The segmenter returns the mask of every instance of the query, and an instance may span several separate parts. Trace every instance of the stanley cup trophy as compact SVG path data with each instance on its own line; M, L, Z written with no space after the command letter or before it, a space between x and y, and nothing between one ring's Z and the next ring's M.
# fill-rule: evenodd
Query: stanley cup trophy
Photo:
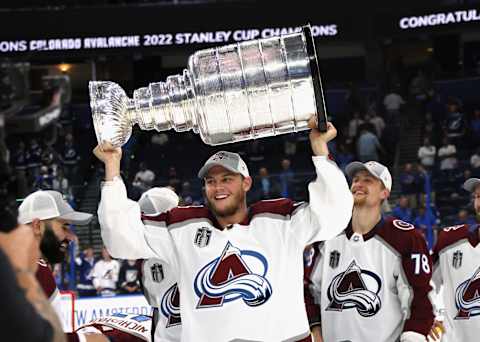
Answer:
M308 129L308 121L312 116L316 116L319 130L326 131L326 110L314 42L309 26L304 26L301 32L265 39L253 40L199 51L190 56L188 68L182 74L167 77L166 82L157 82L135 90L132 98L128 98L124 90L116 83L105 81L91 81L89 85L90 101L96 135L99 143L108 142L120 147L128 141L134 124L138 124L141 129L163 131L173 128L177 132L192 130L199 134L206 144L217 145L299 131Z

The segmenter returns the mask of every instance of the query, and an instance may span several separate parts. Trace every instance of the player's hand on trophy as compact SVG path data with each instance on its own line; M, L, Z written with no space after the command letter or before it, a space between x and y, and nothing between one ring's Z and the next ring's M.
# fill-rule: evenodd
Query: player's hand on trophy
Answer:
M333 124L331 122L327 122L327 132L320 132L317 127L315 117L311 117L308 123L308 127L311 128L310 134L309 136L313 153L314 155L319 156L328 156L329 153L327 143L336 137L337 131Z
M105 164L105 179L110 182L116 176L120 176L120 163L122 155L122 151L120 147L114 147L111 143L107 142L103 142L95 147L93 151L94 155L101 161Z

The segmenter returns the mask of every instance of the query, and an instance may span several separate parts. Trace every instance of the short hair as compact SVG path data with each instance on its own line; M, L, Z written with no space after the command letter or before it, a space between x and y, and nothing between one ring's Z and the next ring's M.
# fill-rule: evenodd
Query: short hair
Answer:
M14 230L18 225L18 211L15 205L10 202L7 198L2 196L0 200L0 232L7 233Z

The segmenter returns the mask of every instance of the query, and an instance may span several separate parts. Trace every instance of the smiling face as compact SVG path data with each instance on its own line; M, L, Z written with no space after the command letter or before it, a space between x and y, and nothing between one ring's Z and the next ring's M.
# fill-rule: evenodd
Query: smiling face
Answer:
M55 219L40 221L37 219L33 221L34 231L40 239L40 249L43 255L49 262L53 264L61 262L64 260L69 244L73 239L73 234L70 230L66 221L59 219Z
M370 207L381 206L382 202L389 196L389 192L380 180L372 175L366 170L363 170L356 172L352 179L351 191L353 195L355 207L362 207L366 206Z
M238 174L228 170L221 166L213 166L206 175L205 180L205 193L208 207L212 210L216 217L228 217L234 215L246 207L246 193L251 187L252 182L250 177L244 177Z

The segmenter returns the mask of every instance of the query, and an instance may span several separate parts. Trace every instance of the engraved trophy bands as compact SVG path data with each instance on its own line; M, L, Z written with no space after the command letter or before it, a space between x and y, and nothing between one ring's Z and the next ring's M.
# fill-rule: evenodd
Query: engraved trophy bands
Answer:
M206 144L217 145L305 130L310 116L316 115L319 129L326 132L326 110L314 43L309 26L304 26L301 32L272 38L255 40L199 51L190 56L188 68L182 74L167 77L166 82L151 83L146 87L135 90L132 98L128 98L123 89L113 82L93 81L89 82L90 101L94 125L98 142L109 141L115 146L122 146L130 137L133 125L137 124L144 130L166 131L172 128L179 132L192 129Z

